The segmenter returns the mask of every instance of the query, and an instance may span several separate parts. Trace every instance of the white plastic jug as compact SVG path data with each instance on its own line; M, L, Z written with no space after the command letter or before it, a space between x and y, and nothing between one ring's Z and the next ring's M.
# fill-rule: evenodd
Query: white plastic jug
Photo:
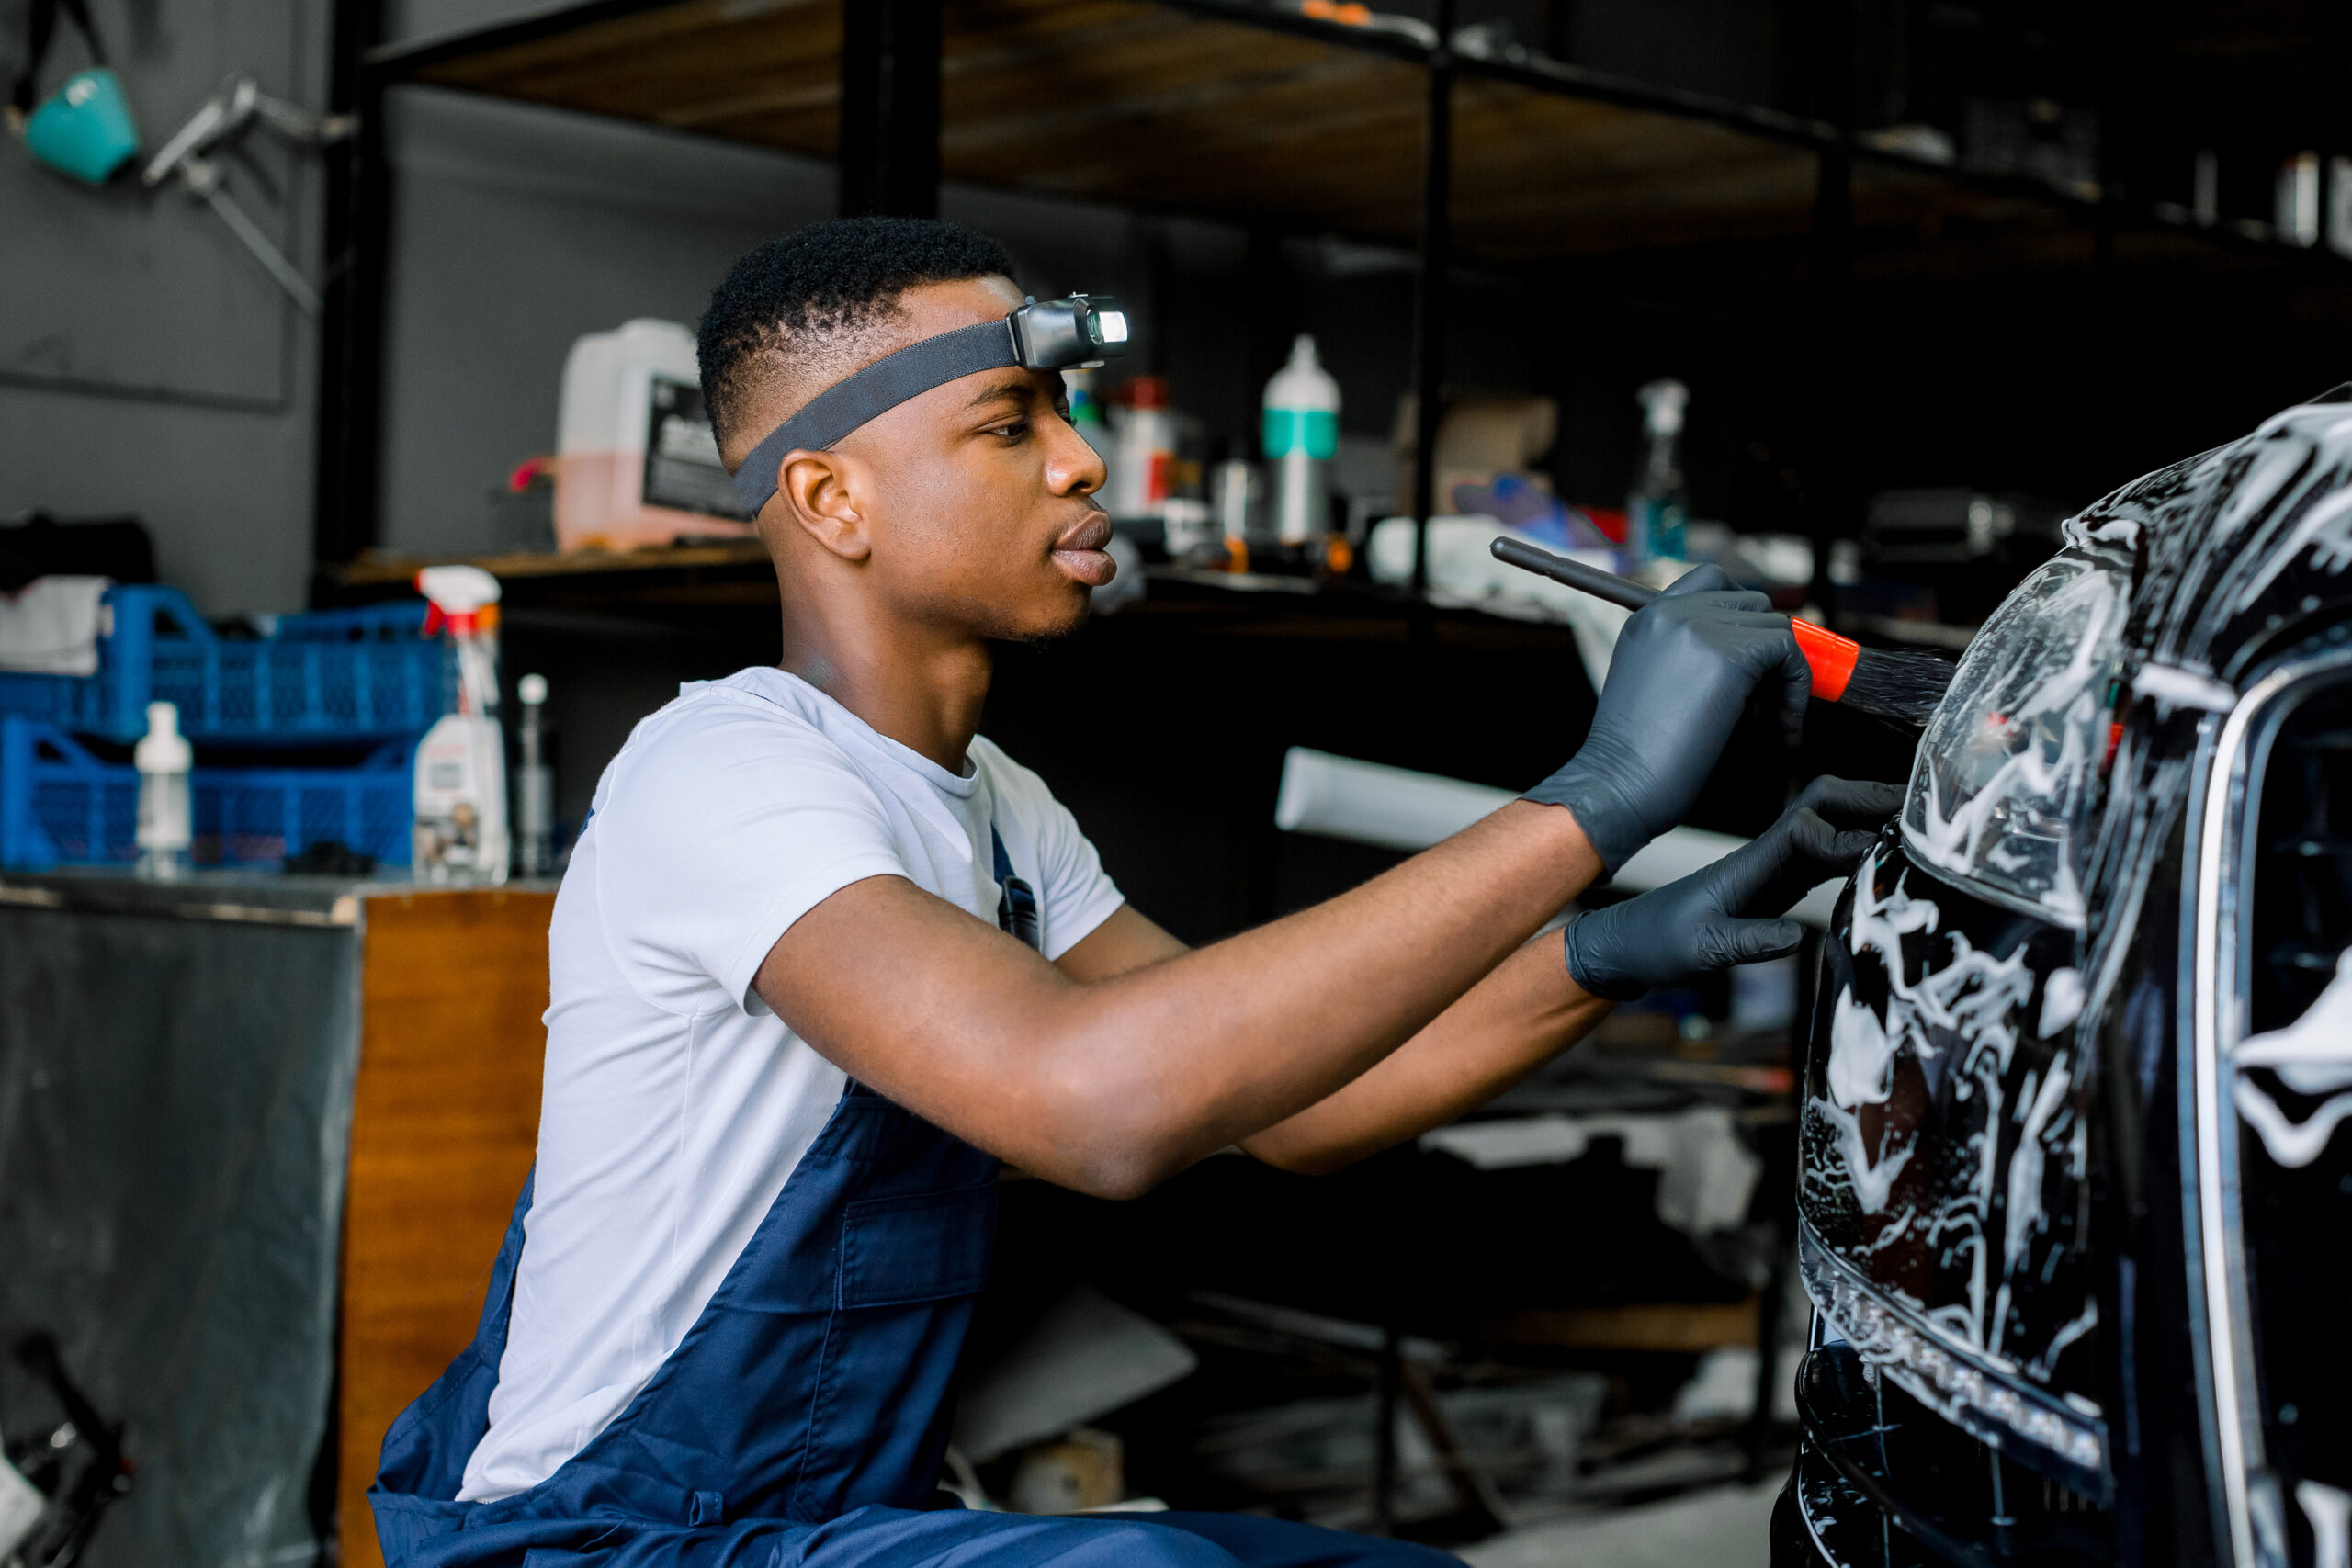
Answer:
M694 335L681 323L638 318L611 332L587 334L575 341L566 359L560 392L554 515L560 548L600 547L621 550L668 543L679 536L748 536L751 526L722 464L703 404Z

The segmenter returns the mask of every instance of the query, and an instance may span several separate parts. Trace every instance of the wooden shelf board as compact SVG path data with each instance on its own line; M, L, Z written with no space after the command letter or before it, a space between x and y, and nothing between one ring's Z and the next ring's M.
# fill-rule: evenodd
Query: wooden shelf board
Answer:
M1212 0L947 0L944 16L942 162L947 178L1039 194L1409 242L1416 231L1422 138L1422 72L1412 50ZM1610 100L1639 90L1593 78L1590 96L1564 96L1585 73L1464 60L1456 93L1455 241L1464 254L1498 261L1675 246L1703 239L1803 233L1812 223L1818 127L1783 116L1693 98L1690 113ZM838 0L684 0L612 16L589 8L580 26L461 52L446 46L385 68L444 85L652 123L828 159L835 155L841 29ZM2033 199L1977 189L1936 171L1867 161L1857 185L1857 222L1897 226L1955 209L1993 222L2012 219Z

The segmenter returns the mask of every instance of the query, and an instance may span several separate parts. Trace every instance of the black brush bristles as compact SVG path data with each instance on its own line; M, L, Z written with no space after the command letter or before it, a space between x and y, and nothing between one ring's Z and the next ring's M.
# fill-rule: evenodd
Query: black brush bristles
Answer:
M1933 653L1866 648L1861 650L1838 702L1841 706L1917 729L1924 727L1941 701L1958 668L1954 662Z

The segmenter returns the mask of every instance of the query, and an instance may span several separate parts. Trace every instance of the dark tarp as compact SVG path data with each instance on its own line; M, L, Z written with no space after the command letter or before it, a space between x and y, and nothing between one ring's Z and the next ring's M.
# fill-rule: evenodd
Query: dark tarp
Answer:
M40 1329L55 1336L67 1369L106 1415L128 1422L124 1450L138 1468L134 1491L106 1516L86 1560L95 1568L206 1568L312 1562L320 1536L310 1493L329 1426L339 1235L356 1042L354 930L243 920L0 907L0 1346ZM9 1357L0 1357L0 1429L19 1439L61 1420L50 1395Z

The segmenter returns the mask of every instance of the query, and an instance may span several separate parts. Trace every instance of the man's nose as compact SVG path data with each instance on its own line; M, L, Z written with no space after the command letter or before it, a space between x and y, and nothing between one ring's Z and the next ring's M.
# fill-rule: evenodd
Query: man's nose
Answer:
M1073 425L1057 417L1048 438L1056 444L1048 450L1048 485L1057 495L1082 496L1099 492L1108 480L1105 460Z

